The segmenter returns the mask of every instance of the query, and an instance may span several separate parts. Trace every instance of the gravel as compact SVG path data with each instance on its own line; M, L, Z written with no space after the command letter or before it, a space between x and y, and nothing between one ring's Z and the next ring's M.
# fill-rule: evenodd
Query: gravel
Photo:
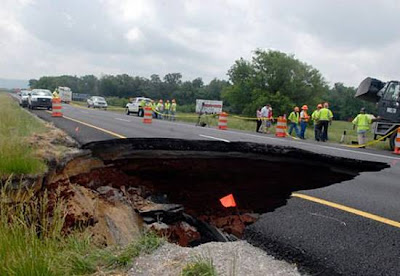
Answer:
M199 258L211 258L219 276L244 276L289 275L301 275L297 270L296 266L283 261L277 260L260 249L255 247L244 241L238 241L234 242L224 242L226 243L214 242L206 243L194 248L181 247L177 245L169 243L164 245L151 254L138 257L134 262L133 266L128 275L133 276L151 276L155 275L176 276L180 275L183 267L189 262L194 261Z

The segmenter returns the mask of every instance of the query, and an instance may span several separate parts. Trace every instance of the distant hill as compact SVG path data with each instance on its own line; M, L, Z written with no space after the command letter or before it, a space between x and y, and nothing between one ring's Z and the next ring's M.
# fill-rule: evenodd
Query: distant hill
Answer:
M12 89L13 88L28 88L29 83L28 80L9 79L4 79L0 78L0 88Z

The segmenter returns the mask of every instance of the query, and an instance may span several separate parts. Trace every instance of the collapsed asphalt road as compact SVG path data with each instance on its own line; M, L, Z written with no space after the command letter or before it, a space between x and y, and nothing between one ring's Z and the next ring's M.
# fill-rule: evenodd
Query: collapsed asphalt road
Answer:
M263 215L258 222L247 228L244 236L254 244L261 247L275 256L297 263L306 271L323 275L335 274L352 275L400 275L398 264L400 253L396 250L400 224L400 203L398 199L400 170L398 164L400 159L396 156L375 151L350 150L332 145L319 145L240 132L230 131L224 132L206 128L197 128L186 124L156 121L151 125L142 125L140 118L109 112L87 110L68 106L64 111L69 118L52 118L44 111L34 111L42 118L52 121L82 143L116 138L116 134L124 137L167 138L182 138L190 140L220 140L226 143L236 141L247 141L271 145L288 145L298 148L329 155L383 162L391 167L378 172L364 172L352 179L327 187L300 192L300 195L312 196L308 198L296 196L288 200L288 204ZM293 169L289 166L282 165L274 168L294 183L299 179L312 179L311 174L318 175L317 168L313 171ZM263 175L267 184L272 171L266 168L255 170L255 174ZM328 175L323 174L318 176L323 182ZM301 162L302 158L301 153L296 155ZM354 165L350 163L346 165L350 168ZM315 187L310 184L310 189Z

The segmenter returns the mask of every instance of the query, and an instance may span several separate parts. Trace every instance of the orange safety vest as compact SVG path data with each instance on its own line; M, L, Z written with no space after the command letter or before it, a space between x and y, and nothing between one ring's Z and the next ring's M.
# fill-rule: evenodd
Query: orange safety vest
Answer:
M300 121L308 122L309 120L309 114L308 116L307 111L303 110L300 114L303 114L300 119L302 120Z

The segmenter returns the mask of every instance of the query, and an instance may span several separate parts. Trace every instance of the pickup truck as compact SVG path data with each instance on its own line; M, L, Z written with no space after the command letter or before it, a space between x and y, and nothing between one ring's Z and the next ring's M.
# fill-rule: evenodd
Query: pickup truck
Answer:
M152 101L150 98L140 97L135 97L137 98L133 98L126 106L126 114L129 115L132 113L136 113L138 115L136 116L143 117L144 115L144 110L142 105L141 107L141 103L143 100L147 103L146 104L151 102Z

